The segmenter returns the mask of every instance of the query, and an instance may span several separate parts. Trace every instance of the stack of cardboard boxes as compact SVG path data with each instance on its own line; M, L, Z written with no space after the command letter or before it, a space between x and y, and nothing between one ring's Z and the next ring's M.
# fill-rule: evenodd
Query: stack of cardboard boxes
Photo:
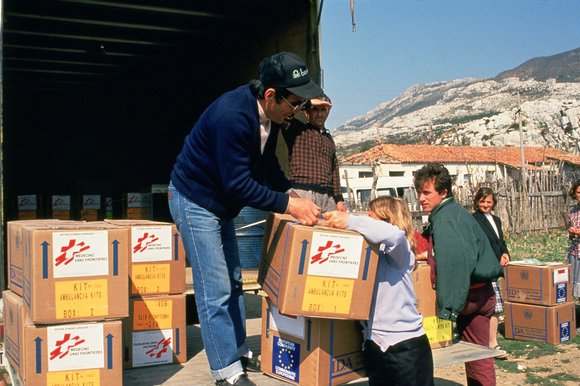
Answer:
M122 384L122 339L120 319L128 315L128 298L117 294L126 292L128 281L127 269L129 241L128 229L101 223L87 223L52 220L8 222L9 290L3 293L5 312L5 354L10 364L24 385L53 385Z
M359 233L320 226L302 226L293 218L286 215L270 214L265 227L258 281L269 298L263 300L262 313L262 372L295 384L322 385L337 385L365 376L365 370L362 357L363 338L359 321L368 319L373 295L375 278L378 261L377 246L369 245ZM424 324L433 348L451 345L451 323L435 318L435 296L430 284L428 265L414 272L414 278L420 310L425 316Z
M107 223L129 230L129 278L130 282L129 317L123 321L123 365L124 369L155 365L185 362L187 358L186 339L185 257L185 252L175 224L146 220L106 220Z
M9 290L3 293L5 308L5 352L10 364L23 384L56 386L113 385L122 385L122 369L186 361L185 282L185 252L174 224L148 221L112 220L108 222L92 222L49 220L23 220L8 222L8 256Z
M502 289L505 302L504 306L505 316L505 338L527 341L536 341L551 344L558 344L575 338L576 334L575 306L572 300L571 271L570 264L555 262L542 263L522 262L511 262L504 270L505 281Z
M338 385L366 375L362 358L362 336L359 320L368 320L378 259L377 252L357 233L318 226L302 226L289 216L270 214L265 227L258 281L268 296L263 302L262 311L261 359L262 371L277 378L296 384L321 385Z

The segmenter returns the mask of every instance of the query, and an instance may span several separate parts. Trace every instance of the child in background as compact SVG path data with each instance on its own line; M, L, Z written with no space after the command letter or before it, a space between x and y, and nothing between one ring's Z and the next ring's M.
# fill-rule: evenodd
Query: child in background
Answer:
M412 219L405 202L398 198L384 196L371 201L368 216L356 216L345 212L333 211L322 214L329 227L358 231L371 243L379 245L379 258L370 316L368 321L363 321L364 333L364 343L363 354L371 386L386 385L434 385L432 354L428 339L422 325L422 317L417 310L411 274L415 265L414 251L416 244Z

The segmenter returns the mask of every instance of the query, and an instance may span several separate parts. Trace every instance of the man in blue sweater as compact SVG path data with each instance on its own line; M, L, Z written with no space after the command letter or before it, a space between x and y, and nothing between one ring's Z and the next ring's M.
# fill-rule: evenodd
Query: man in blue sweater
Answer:
M289 213L306 225L316 225L321 209L309 200L300 198L290 190L291 186L281 170L275 155L276 124L280 124L289 119L311 99L321 95L323 90L312 81L307 67L300 57L292 53L282 52L261 60L258 79L222 95L205 110L189 134L172 170L169 191L169 204L172 216L180 232L192 271L196 302L202 337L213 377L218 385L255 386L244 371L259 371L259 361L253 357L246 344L245 309L242 288L241 267L233 220L244 206L280 213Z

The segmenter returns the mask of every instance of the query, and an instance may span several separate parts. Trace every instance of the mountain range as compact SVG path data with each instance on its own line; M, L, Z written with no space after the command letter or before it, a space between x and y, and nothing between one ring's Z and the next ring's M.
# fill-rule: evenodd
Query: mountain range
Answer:
M383 103L367 113L352 119L339 127L333 133L340 157L362 151L381 143L480 146L547 146L580 155L580 47L573 50L547 57L533 58L513 69L502 72L493 78L484 79L470 78L412 86L395 99Z

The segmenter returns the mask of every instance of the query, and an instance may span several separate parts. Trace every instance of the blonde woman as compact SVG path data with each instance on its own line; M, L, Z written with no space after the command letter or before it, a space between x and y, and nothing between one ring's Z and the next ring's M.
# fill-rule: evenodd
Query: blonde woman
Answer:
M369 386L398 384L414 386L433 385L433 361L429 342L422 325L422 316L418 313L411 275L415 262L414 252L416 245L412 220L406 204L403 200L394 197L384 196L371 201L368 216L358 216L338 211L328 212L323 215L328 226L360 232L371 243L379 245L379 259L372 305L369 320L363 322L365 343L363 353L369 379Z

